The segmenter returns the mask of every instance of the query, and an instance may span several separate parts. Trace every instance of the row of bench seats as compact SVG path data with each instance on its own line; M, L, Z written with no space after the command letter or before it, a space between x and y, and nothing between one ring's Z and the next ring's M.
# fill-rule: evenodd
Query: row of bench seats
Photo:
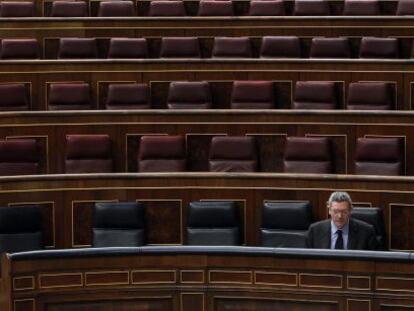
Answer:
M342 12L332 12L329 1L321 0L295 0L293 10L288 9L283 0L251 0L247 15L254 16L284 16L290 14L296 16L325 16L334 15L357 16L377 16L382 15L380 1L374 0L345 0L343 4L343 8ZM144 14L138 11L134 1L125 0L119 1L99 1L96 15L99 17L131 17ZM53 1L50 11L50 17L88 17L90 9L85 1ZM237 15L232 1L228 0L215 1L213 0L200 0L197 12L197 16L232 16ZM187 12L183 1L179 0L170 1L155 0L150 2L150 6L148 12L148 16L187 16ZM36 15L34 2L30 1L2 1L0 4L0 17L32 17ZM395 15L414 15L414 4L409 0L400 0L396 9Z
M253 58L257 57L264 58L340 58L383 59L414 58L414 47L408 51L400 47L399 38L366 37L360 38L358 53L354 52L349 39L344 37L332 38L316 37L312 39L309 55L302 47L300 38L293 36L266 36L261 39L260 48L252 40L260 40L260 38L254 39L247 37L214 37L212 49L205 44L205 38L189 37L163 37L158 48L152 39L140 38L109 38L109 47L97 48L101 40L94 38L59 38L57 55L45 51L45 59L86 59L109 58L113 59L120 58L210 58ZM41 59L41 54L38 39L2 39L0 55L2 60L15 59Z
M242 219L236 202L230 201L194 201L189 203L186 230L186 245L240 245L244 243L242 236L243 230ZM91 228L93 247L131 247L146 245L146 217L145 204L138 202L107 203L101 202L94 205ZM306 201L304 202L265 202L262 208L262 219L260 229L260 246L271 247L306 247L306 240L307 230L314 220L311 203ZM0 207L0 252L15 252L42 249L42 216L41 209L37 206ZM378 249L384 249L386 236L384 223L381 209L377 208L355 207L352 213L352 217L366 222L372 225L377 233Z
M110 137L102 134L94 135L78 135L72 134L66 136L64 161L66 173L112 173L114 168L112 144ZM283 167L283 172L290 173L311 173L324 174L335 173L335 164L333 142L329 137L287 137L284 148ZM403 142L398 138L379 138L363 137L358 138L354 158L354 173L366 175L404 175L404 149ZM135 156L138 172L186 172L188 165L186 143L183 136L152 135L139 137L139 149ZM253 136L214 136L211 140L208 160L209 172L260 172L260 160L257 142ZM0 141L0 175L16 175L39 174L39 165L41 154L38 142L34 139L10 139Z
M104 104L104 109L149 109L153 107L175 109L200 109L221 108L216 96L223 100L223 94L213 93L210 83L206 81L175 81L169 83L168 92L166 102L158 103L152 103L152 97L150 88L147 84L133 83L110 83L105 86L106 97ZM278 107L278 101L282 101L282 95L278 93L274 81L233 81L231 91L230 100L225 99L224 102L229 102L232 109L274 109ZM293 102L291 104L291 109L335 109L342 108L343 96L339 83L328 81L297 81L295 85ZM377 82L353 82L349 84L347 94L346 109L353 110L388 110L395 109L395 84L387 82L375 81ZM52 110L75 110L96 109L92 93L90 85L86 83L72 82L60 82L47 84L47 109ZM0 84L0 111L17 111L30 110L30 85L23 83L11 83Z

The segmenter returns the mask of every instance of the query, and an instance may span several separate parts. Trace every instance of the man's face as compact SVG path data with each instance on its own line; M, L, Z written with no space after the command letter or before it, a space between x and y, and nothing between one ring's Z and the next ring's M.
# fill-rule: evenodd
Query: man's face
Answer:
M351 212L351 207L350 207L348 202L332 202L332 203L329 207L329 214L331 217L334 223L338 229L341 229L348 223Z

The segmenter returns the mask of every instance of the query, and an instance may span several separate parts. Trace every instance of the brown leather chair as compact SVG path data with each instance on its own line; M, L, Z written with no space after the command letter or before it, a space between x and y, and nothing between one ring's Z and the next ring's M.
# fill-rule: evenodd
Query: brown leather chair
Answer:
M148 58L148 51L147 40L144 38L111 38L109 45L108 58Z
M161 41L160 58L201 58L200 46L199 41L197 37L163 37Z
M398 3L396 14L397 15L414 15L414 2L411 0L399 0Z
M34 175L40 173L40 152L38 144L35 139L11 139L7 140L0 140L0 176L15 175Z
M186 16L186 13L184 3L182 0L154 0L150 2L149 12L148 15L151 16L155 17L160 16L158 17L167 16Z
M250 2L249 11L248 15L253 16L282 16L286 15L285 7L284 2L283 0L251 0Z
M349 39L344 37L333 38L321 37L314 37L312 39L310 53L310 58L351 58L351 52Z
M215 37L213 46L212 57L229 58L248 58L252 57L252 48L251 43L249 37Z
M300 58L302 53L301 52L301 43L299 38L295 36L264 36L262 39L260 53L260 57L265 58L263 57L282 58Z
M130 83L115 83L108 85L108 89L107 96L105 104L106 109L112 110L121 109L147 109L151 108L150 101L150 92L148 84Z
M63 59L90 59L97 58L98 54L96 38L60 38L59 45L58 58Z
M169 109L208 109L212 107L212 98L210 86L207 81L175 81L170 83L168 93L167 104Z
M88 16L88 12L87 3L84 1L65 1L60 0L56 1L53 1L51 11L51 17L86 17Z
M360 45L359 58L386 58L393 59L399 57L399 47L397 38L389 38L367 37L362 37Z
M338 106L339 98L337 88L335 82L327 81L297 81L295 85L295 90L294 99L292 107L294 109L336 109Z
M1 59L39 59L40 57L39 45L37 39L1 39Z
M48 110L87 110L93 108L91 97L91 93L89 84L85 83L70 82L64 83L52 83L49 85L48 96Z
M326 16L330 15L330 11L329 2L325 0L295 0L294 9L294 10L293 14L297 16Z
M125 0L121 0L123 1L103 1L99 2L98 11L98 16L101 17L131 17L136 15L135 12L135 6L133 1Z
M35 5L33 1L1 1L0 6L0 17L31 17L35 16Z
M275 108L275 92L274 85L272 81L234 81L233 83L231 99L231 108L236 109L271 109Z
M234 14L233 2L230 0L199 0L198 16L233 16Z
M353 16L370 16L381 15L379 0L345 0L344 3L344 9L343 13L344 15Z
M30 109L30 91L28 85L21 83L5 83L0 85L0 111L22 111Z
M390 110L395 108L395 92L394 85L387 82L354 82L349 84L348 89L347 109L354 110Z

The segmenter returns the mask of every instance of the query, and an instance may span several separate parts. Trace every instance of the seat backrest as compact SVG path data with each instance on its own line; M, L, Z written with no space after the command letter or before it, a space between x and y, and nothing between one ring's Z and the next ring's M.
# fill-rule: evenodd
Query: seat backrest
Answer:
M148 58L148 51L147 40L144 38L111 38L109 45L108 58Z
M187 226L187 245L221 245L225 246L236 245L241 245L241 236L240 222L238 208L236 202L230 201L195 201L190 203L188 211Z
M253 16L282 16L286 15L285 7L284 2L283 0L251 0L250 2L249 11L248 15Z
M309 201L303 202L265 202L262 209L262 217L260 230L261 246L270 247L306 247L306 237L308 228L313 221L312 207Z
M301 58L301 46L300 39L295 36L264 36L262 39L260 53L260 57L288 58Z
M105 104L106 109L114 110L117 109L150 109L150 92L148 84L132 83L116 83L108 85L108 89L107 96Z
M27 85L23 83L6 83L4 84L0 84L0 111L25 110L30 110L30 91Z
M81 59L96 58L98 54L97 47L97 43L95 38L60 38L59 45L58 58L65 59Z
M210 86L207 81L175 81L170 83L168 93L167 104L168 108L173 109L208 109L212 107L212 96Z
M307 173L326 174L333 173L333 156L331 139L327 137L287 137L286 142L284 156L284 172L289 173Z
M66 145L65 168L65 173L109 173L113 171L113 165L111 145L111 141L109 135L66 135Z
M37 39L1 39L1 59L38 59L40 56L39 45Z
M367 37L362 37L360 45L359 58L399 58L399 47L397 38L389 38Z
M48 91L48 110L79 110L92 109L92 104L90 87L88 83L76 83L74 82L62 83L50 83Z
M351 216L357 219L365 222L373 226L375 230L377 239L378 247L381 250L385 249L386 232L385 227L382 210L376 207L353 207Z
M161 41L160 58L200 58L201 55L199 41L197 37L163 37Z
M209 170L212 172L255 172L259 170L259 166L258 159L256 142L254 137L250 136L214 136L211 141L209 156Z
M292 106L293 109L334 109L338 108L339 99L337 87L335 82L327 81L297 81L295 85L295 89L294 100Z
M414 2L411 0L399 0L398 3L396 14L397 15L414 15Z
M33 1L1 1L0 10L0 16L3 17L31 17L35 16L35 6Z
M221 1L213 0L199 0L198 16L233 16L234 14L233 3L231 0L219 0Z
M186 13L184 3L182 0L154 0L150 2L150 6L148 15L151 16L186 16Z
M92 233L93 239L92 247L134 247L141 246L146 244L145 231L146 224L145 217L145 208L143 204L138 202L100 202L95 204L93 215Z
M323 37L314 37L311 42L310 57L313 58L351 58L351 51L350 46L349 39L344 37L331 38Z
M0 140L0 176L15 175L25 175L40 174L40 167L39 163L40 159L40 152L38 144L35 139L11 139L7 140Z
M98 16L101 17L131 17L136 15L135 12L135 6L133 1L123 0L121 1L103 1L99 2L98 12Z
M233 84L231 98L231 108L236 109L270 109L275 108L275 94L274 83L271 81L234 81Z
M183 136L157 136L141 136L140 141L138 159L138 168L139 172L179 172L186 171L186 155L185 140Z
M39 250L43 248L43 236L42 213L39 206L29 205L24 206L0 207L0 253L7 252L9 253Z
M295 0L294 9L294 10L293 14L297 16L326 16L330 15L330 11L329 2L325 0Z
M380 82L354 82L349 84L348 88L347 109L360 110L389 110L394 109L395 105L395 92L394 85L387 82Z
M212 57L223 57L227 58L230 57L234 57L247 58L252 57L252 48L251 43L249 37L215 37L213 46ZM215 2L221 2L220 0Z
M381 14L379 1L377 0L345 0L344 3L344 9L343 13L344 15L353 16L368 16L379 15Z
M354 174L371 175L403 175L403 146L400 138L366 138L364 137L357 140L354 167Z
M60 0L56 1L53 1L50 15L53 17L86 17L88 16L88 12L87 3L84 1L65 1Z

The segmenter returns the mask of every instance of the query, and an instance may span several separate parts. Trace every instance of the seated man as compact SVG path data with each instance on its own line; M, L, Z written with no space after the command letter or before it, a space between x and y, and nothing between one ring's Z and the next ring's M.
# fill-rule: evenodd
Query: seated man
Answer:
M327 204L331 218L313 224L309 227L307 243L307 248L336 249L365 250L377 250L376 234L373 227L367 223L351 218L350 217L352 209L352 201L348 193L344 192L335 192L331 194Z

